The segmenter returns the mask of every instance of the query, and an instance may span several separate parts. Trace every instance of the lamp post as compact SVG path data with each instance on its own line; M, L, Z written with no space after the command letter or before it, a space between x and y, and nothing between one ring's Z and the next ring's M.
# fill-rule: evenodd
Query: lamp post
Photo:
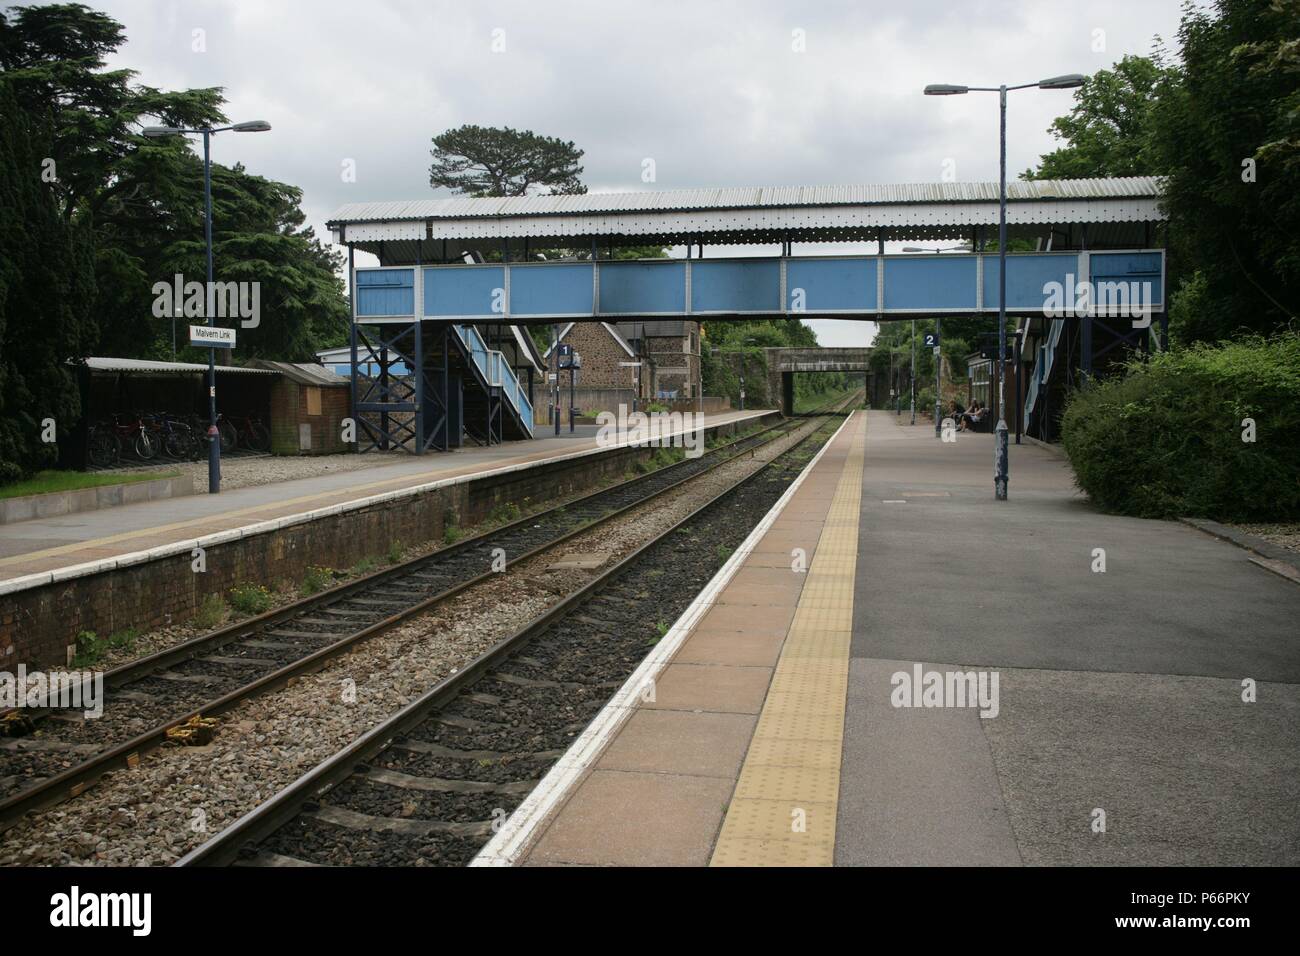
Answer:
M914 317L911 321L911 362L909 370L910 414L910 424L914 426L916 422L915 416L916 416L915 400L916 396L915 387L916 357L915 320Z
M1008 458L1008 430L1005 418L1006 344L1006 255L1007 233L1006 210L1006 104L1008 91L1028 88L1051 89L1068 89L1082 86L1086 78L1079 73L1048 78L1035 83L1010 86L1004 84L998 87L971 87L962 85L942 84L926 85L924 95L959 95L971 92L995 92L999 93L1000 113L999 236L999 416L995 431L995 495L998 500L1007 500L1009 475Z
M143 135L150 138L160 138L174 135L199 134L203 135L206 267L207 277L205 301L206 323L209 327L214 325L213 309L207 307L213 300L212 290L214 279L212 227L210 140L215 133L227 131L242 132L256 132L269 131L272 127L265 121L257 120L217 128L209 127L191 128L160 126L151 126L143 129ZM220 493L220 439L217 424L215 368L215 345L209 345L208 387L209 397L209 494Z
M740 412L745 410L746 389L745 386L745 372L746 346L757 341L752 337L745 337L740 348L740 373L739 386Z

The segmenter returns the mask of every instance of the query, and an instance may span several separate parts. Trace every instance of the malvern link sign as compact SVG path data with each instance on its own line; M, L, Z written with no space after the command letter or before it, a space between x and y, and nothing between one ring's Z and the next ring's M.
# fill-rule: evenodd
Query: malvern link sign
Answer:
M208 347L232 349L235 347L236 335L236 329L201 325L190 325L189 330L189 340L191 345Z

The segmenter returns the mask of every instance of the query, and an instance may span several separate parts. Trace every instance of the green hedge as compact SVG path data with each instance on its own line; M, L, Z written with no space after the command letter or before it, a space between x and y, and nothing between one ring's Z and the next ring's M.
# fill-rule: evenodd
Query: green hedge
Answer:
M1283 520L1300 518L1300 335L1289 334L1269 339L1253 337L1217 346L1197 346L1133 362L1122 376L1079 390L1070 399L1062 420L1062 440L1080 487L1098 507L1110 512L1150 518L1189 516L1231 520ZM1255 442L1243 442L1243 418L1255 420Z

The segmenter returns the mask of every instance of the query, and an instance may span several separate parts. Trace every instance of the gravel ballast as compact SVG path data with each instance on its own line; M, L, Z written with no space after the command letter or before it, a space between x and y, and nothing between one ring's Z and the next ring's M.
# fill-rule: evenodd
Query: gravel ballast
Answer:
M336 658L317 673L297 678L286 688L240 705L224 716L217 738L205 747L168 747L144 756L136 769L113 773L77 799L34 816L0 836L0 864L168 864L448 676L590 579L599 569L550 568L563 555L605 555L602 567L614 562L696 508L702 499L726 488L795 441L788 435L754 455L728 464L542 556L513 567L498 580L488 581Z

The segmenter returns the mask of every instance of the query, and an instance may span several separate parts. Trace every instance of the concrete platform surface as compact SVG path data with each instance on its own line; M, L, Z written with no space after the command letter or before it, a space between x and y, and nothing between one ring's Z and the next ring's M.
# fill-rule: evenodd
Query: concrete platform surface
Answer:
M73 514L0 526L0 581L110 558L353 501L447 479L469 476L505 467L539 465L553 459L597 449L597 426L578 426L572 435L565 430L557 437L543 426L537 426L537 438L489 447L468 447L448 453L432 453L365 470L331 474L233 490L216 495L195 495L172 500L156 500L102 511ZM743 412L734 411L705 416L706 427L772 414L769 409Z
M691 618L686 635L656 675L654 701L623 700L603 739L583 743L594 759L565 756L563 781L532 807L531 839L508 861L536 865L1294 865L1300 861L1300 587L1252 562L1248 552L1179 523L1118 518L1097 513L1075 489L1067 461L1029 443L1011 448L1010 500L993 497L992 436L961 434L952 444L936 440L931 426L903 426L887 411L851 418L729 578ZM790 567L795 548L808 552L805 571Z

